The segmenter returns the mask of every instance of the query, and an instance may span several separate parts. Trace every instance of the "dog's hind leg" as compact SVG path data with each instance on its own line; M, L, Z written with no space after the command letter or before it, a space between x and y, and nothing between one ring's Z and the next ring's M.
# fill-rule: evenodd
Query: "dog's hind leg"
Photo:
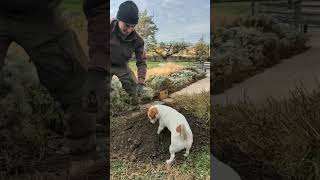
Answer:
M166 160L166 162L168 165L172 163L173 162L175 157L175 153L171 153L170 158L169 160Z
M187 143L185 149L186 147L186 153L184 155L186 158L188 156L192 145L192 141Z
M170 145L169 149L170 155L170 159L168 160L166 160L166 162L168 165L172 163L174 160L175 156L175 152L176 152L174 147L171 145Z
M186 153L184 155L186 158L189 154L189 153L191 146L188 145L186 148Z

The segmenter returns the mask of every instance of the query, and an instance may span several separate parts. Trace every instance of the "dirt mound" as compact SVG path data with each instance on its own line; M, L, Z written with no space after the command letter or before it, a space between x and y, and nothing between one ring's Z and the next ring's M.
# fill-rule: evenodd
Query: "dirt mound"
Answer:
M124 117L118 118L113 121L120 121L118 122L112 122L112 124L116 124L111 129L111 157L114 159L122 158L133 161L144 162L151 162L164 161L170 157L169 151L169 147L171 142L170 138L171 132L166 128L162 131L160 135L157 134L157 129L159 125L159 121L155 124L151 124L148 119L145 111L144 113L140 113L134 117ZM205 146L209 147L209 141L210 135L209 128L209 124L192 116L191 113L186 112L181 110L177 110L180 112L186 117L193 132L194 139L190 154L191 153L200 150ZM182 151L177 154L176 158L179 159L183 158L182 154L186 151Z

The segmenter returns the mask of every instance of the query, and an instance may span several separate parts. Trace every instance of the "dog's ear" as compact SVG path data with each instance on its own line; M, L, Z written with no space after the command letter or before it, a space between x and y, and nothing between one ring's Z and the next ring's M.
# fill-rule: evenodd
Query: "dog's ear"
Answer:
M145 109L149 110L150 106L151 107L153 106L151 104L148 104L144 105Z
M153 108L149 109L148 114L149 112L149 116L153 119L155 118L158 113L158 111L156 107L151 107Z

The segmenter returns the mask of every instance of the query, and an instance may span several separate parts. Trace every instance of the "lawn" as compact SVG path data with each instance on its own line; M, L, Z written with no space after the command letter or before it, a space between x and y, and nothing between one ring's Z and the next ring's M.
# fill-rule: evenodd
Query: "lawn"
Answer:
M168 167L165 162L156 164L136 163L125 160L111 160L111 180L125 180L129 179L138 180L160 180L164 179L185 180L210 180L209 172L210 174L210 163L209 150L208 148L198 152L189 154L190 155L185 161L171 167Z
M153 61L147 60L147 78L151 75L164 75L166 76L172 73L180 70L186 67L190 66L191 62L176 62L170 61L166 62L162 61ZM137 72L136 61L132 60L129 63L129 65L132 70L136 75Z

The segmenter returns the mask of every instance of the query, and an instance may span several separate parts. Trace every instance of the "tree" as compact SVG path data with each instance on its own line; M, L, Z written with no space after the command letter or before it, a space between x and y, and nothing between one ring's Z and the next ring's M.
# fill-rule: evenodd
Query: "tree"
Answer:
M166 60L173 55L176 54L185 49L188 47L187 43L183 42L172 42L166 43L162 42L158 44L153 44L150 46L150 50L156 54L162 57L164 61L165 60Z
M199 41L195 44L194 48L196 61L205 61L209 56L209 46L204 40L202 36Z
M157 26L156 25L153 21L153 16L149 15L148 16L147 10L142 11L144 12L139 13L139 21L136 27L135 28L136 30L139 34L144 40L146 45L147 46L152 43L155 42L155 34L158 30Z

